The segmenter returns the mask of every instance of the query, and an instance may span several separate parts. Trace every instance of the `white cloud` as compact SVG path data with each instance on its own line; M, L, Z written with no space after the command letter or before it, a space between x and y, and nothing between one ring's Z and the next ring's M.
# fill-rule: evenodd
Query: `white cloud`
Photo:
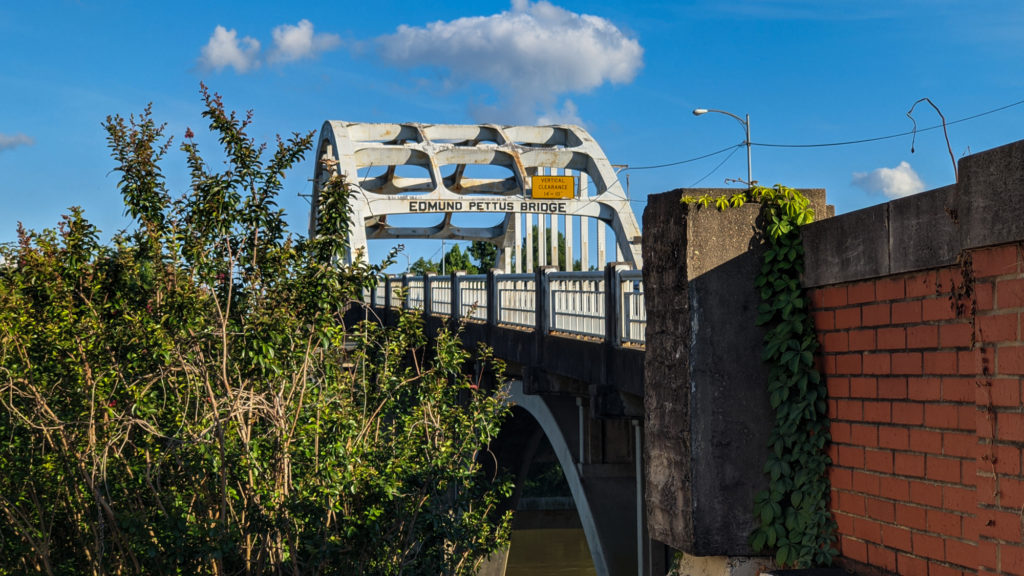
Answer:
M34 140L30 137L22 133L12 135L8 135L0 133L0 151L12 149L21 146L34 145Z
M324 33L315 34L313 25L308 19L303 19L296 25L283 24L274 28L272 34L275 47L269 56L268 61L275 63L289 62L305 58L311 58L322 52L335 48L341 43L340 39L337 35Z
M563 104L562 108L552 113L545 114L539 117L536 121L538 125L561 124L574 124L581 125L583 123L578 114L578 107L572 100L566 99Z
M247 36L239 40L235 29L228 30L219 24L215 29L207 44L202 48L199 60L200 65L205 68L220 71L229 66L233 67L237 73L245 73L253 69L258 68L260 63L258 59L260 44L256 39Z
M880 193L891 199L900 198L920 192L925 189L924 183L908 162L902 160L896 168L879 168L867 173L858 172L853 174L852 184L872 193Z
M395 33L377 38L376 44L379 55L386 63L403 67L429 66L447 70L449 81L456 85L479 81L493 87L497 93L503 122L527 122L537 118L538 113L548 117L558 116L568 109L575 118L575 106L568 102L558 111L558 99L562 94L587 92L607 82L620 84L631 82L642 67L643 49L637 40L630 38L611 22L601 17L570 12L545 1L513 0L511 9L494 15L433 22L423 27L399 26ZM485 110L495 111L492 107L478 107L476 111Z

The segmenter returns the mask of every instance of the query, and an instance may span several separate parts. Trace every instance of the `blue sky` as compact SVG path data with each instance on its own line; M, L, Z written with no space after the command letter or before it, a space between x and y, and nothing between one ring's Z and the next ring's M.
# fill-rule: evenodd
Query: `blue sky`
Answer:
M222 95L229 108L254 110L256 138L319 129L324 120L447 123L581 122L601 144L611 162L637 167L679 162L743 142L742 126L722 115L693 116L690 111L701 106L749 115L755 144L814 144L865 139L907 132L914 126L905 114L918 98L931 97L950 122L1024 100L1024 2L1017 0L976 1L775 0L636 2L587 1L517 2L207 2L47 1L3 3L0 19L0 242L13 241L18 220L30 228L52 227L69 205L79 205L108 234L126 225L101 123L107 115L138 113L149 101L176 141L192 126L207 154L215 153L215 141L205 137L198 91L200 80ZM918 133L913 154L909 136L850 146L799 148L753 146L753 174L760 183L825 188L840 214L897 196L954 182L952 166L941 129ZM715 170L725 155L659 169L629 171L630 193L639 220L648 194L689 186L724 186L726 178L746 177L746 156L741 148ZM1024 138L1024 104L948 127L951 147L957 157ZM295 232L304 233L309 206L303 198L314 168L309 157L287 180L282 202ZM171 154L164 169L172 190L182 192L187 176L181 154ZM919 105L914 114L919 127L935 126L940 120L932 108ZM430 243L409 246L412 259L438 250ZM384 254L371 244L371 257Z

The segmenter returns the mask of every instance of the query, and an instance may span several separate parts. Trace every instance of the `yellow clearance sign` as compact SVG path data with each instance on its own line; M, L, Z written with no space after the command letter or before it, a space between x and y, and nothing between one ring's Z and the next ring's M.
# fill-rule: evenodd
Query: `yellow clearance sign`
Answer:
M532 198L537 199L571 199L574 197L575 185L575 178L572 176L534 176L531 178L532 192Z

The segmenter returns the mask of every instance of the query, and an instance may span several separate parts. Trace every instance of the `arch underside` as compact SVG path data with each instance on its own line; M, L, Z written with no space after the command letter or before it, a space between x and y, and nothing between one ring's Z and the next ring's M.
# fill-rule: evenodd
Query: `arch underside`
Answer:
M498 246L498 265L506 270L523 235L521 214L540 214L543 218L593 219L609 226L624 261L641 268L640 229L614 170L595 140L583 129L574 125L536 126L381 124L328 121L323 125L317 155L320 160L314 178L310 233L314 235L318 192L331 175L343 176L351 193L352 219L349 260L372 239L447 239L488 241ZM558 198L535 198L533 177L547 175L573 176L572 190ZM461 226L453 224L452 215L461 213L498 214L500 223L490 226ZM389 224L389 215L434 214L433 223L416 226Z
M524 394L522 381L515 380L506 384L510 402L523 409L534 418L545 434L563 472L573 498L590 552L597 576L608 576L610 573L605 551L602 544L595 516L569 445L554 415L540 396Z

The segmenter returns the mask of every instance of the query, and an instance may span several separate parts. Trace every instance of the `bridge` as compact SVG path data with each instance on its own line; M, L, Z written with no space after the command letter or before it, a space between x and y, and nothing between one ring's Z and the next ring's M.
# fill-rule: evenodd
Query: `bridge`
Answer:
M761 333L754 329L758 206L748 205L722 216L712 210L690 214L680 203L681 190L649 197L644 229L659 241L645 243L616 172L592 137L578 126L374 124L325 122L319 141L309 235L314 235L319 190L329 178L342 177L352 204L347 262L367 257L370 241L404 239L485 241L497 247L496 270L484 275L455 274L388 277L365 300L376 316L391 322L395 309L421 309L428 331L457 322L468 345L485 342L508 364L513 414L492 447L505 469L516 475L515 522L544 527L571 525L582 527L597 575L662 575L668 570L668 545L696 556L750 556L750 501L765 482L761 471L766 455L762 443L749 440L768 437L770 418L759 354ZM542 465L559 472L568 488L569 514L532 500L523 488ZM487 575L504 572L501 562L493 562ZM824 193L816 199L824 213Z
M534 512L535 505L517 489L510 506L518 508L515 523L521 527L582 527L597 574L647 574L651 569L645 530L641 464L643 404L643 362L646 324L642 272L624 263L609 263L602 272L563 272L552 266L537 268L534 273L470 275L462 274L385 277L373 292L366 293L366 303L387 323L399 309L420 311L430 331L458 324L468 346L483 342L508 363L509 391L514 413L493 447L505 469L516 475L518 488L527 483L537 462L554 461L563 474L571 495L570 510ZM663 549L656 549L661 555L653 569L664 574Z

